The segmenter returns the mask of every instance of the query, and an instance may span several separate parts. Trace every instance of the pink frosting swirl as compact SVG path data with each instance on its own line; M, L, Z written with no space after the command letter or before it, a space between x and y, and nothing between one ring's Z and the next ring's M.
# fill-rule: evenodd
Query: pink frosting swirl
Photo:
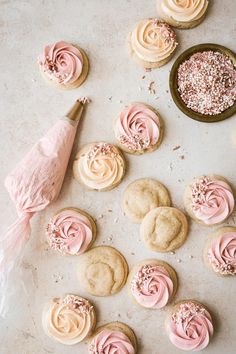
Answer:
M90 352L94 354L135 354L135 350L129 339L123 332L115 330L104 329L104 330L97 334L94 338L90 346Z
M178 311L173 314L171 319L167 326L167 332L170 340L177 348L188 351L199 351L205 348L209 344L210 338L213 334L213 329L212 320L210 315L208 311L203 307L199 305L192 302L186 302L179 305Z
M92 240L92 226L90 220L85 216L74 210L69 209L62 211L53 217L50 221L47 227L47 235L49 244L51 248L59 251L64 254L78 255L85 252Z
M158 309L164 307L168 303L171 296L173 292L173 283L168 273L163 266L155 265L146 265L141 267L134 277L131 282L131 291L134 297L139 304L147 308L153 308Z
M119 142L124 145L130 150L138 151L142 150L147 149L155 145L158 141L160 134L160 122L158 117L156 113L150 109L146 105L139 103L133 103L132 105L126 108L121 112L120 116L115 125L115 135Z
M210 248L208 252L208 256L209 262L212 266L215 272L219 273L223 275L236 275L236 232L227 232L213 241Z
M192 187L192 210L197 219L198 219L209 225L216 224L222 222L233 212L234 206L234 198L233 193L229 185L225 181L214 179L216 178L203 177L194 183Z
M78 80L82 72L83 66L83 56L78 48L64 41L60 41L52 45L46 46L43 53L39 56L39 64L49 79L57 81L59 83L67 85L73 83Z

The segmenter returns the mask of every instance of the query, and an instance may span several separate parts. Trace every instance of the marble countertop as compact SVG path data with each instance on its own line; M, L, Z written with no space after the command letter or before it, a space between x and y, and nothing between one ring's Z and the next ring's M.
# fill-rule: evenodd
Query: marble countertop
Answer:
M45 227L51 215L61 207L74 206L86 210L96 218L99 230L96 245L106 244L116 247L125 255L130 266L145 258L156 257L168 261L177 271L179 278L179 289L175 300L190 298L201 301L209 307L214 316L216 330L213 340L204 353L209 354L234 354L236 345L236 308L235 303L236 283L235 279L222 279L217 277L204 266L202 252L209 229L191 222L188 241L174 254L156 254L143 247L139 237L139 227L123 215L121 208L122 193L129 182L142 177L154 177L164 183L170 191L174 206L183 209L183 193L186 185L194 176L211 173L223 175L236 187L236 151L231 138L235 124L235 117L216 124L204 124L189 119L176 108L170 96L168 84L169 71L176 57L184 50L193 45L206 42L218 43L235 50L236 25L235 20L236 2L231 0L219 0L211 1L208 14L204 22L195 29L177 32L180 44L172 61L162 68L147 73L129 59L126 46L126 36L140 18L156 16L155 0L56 0L0 0L1 78L0 135L1 146L0 155L0 205L1 233L16 218L16 210L3 185L4 178L17 162L62 114L67 111L78 97L86 95L92 99L79 129L62 191L58 200L33 218L31 239L26 248L23 263L23 278L27 292L27 296L23 290L18 294L7 319L0 321L0 354L52 354L87 353L86 344L66 347L55 342L45 336L41 324L41 315L43 304L52 297L57 297L67 292L78 293L92 300L98 310L98 324L102 325L111 320L120 320L131 326L137 335L141 354L182 353L171 344L164 331L165 309L161 311L151 311L137 308L127 297L126 287L117 295L106 298L97 298L87 295L79 285L76 276L77 257L61 257L48 249L45 238ZM165 122L165 136L161 147L153 153L142 156L126 156L128 171L122 183L113 191L101 193L87 191L72 178L72 162L78 147L85 143L101 140L115 142L111 124L124 105L133 101L143 101L158 109ZM88 52L91 68L87 81L80 89L63 91L47 86L38 71L37 56L45 45L61 39L78 44ZM148 86L154 80L156 94L149 94ZM234 225L234 214L226 224ZM173 151L175 145L180 145L180 149Z

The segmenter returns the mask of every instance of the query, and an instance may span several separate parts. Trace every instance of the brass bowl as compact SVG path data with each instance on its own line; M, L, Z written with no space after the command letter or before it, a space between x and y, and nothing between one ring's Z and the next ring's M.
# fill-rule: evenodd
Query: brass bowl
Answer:
M183 52L177 59L173 65L170 74L169 82L170 90L173 99L175 103L181 111L189 117L195 120L208 123L216 122L224 120L230 117L236 113L236 100L234 105L230 107L221 113L216 115L205 115L194 111L186 106L179 94L178 90L177 77L178 69L181 63L182 63L190 58L190 56L197 52L207 51L211 50L212 51L219 52L228 56L232 61L236 68L236 54L229 49L223 46L216 44L207 43L205 44L201 44L192 47Z

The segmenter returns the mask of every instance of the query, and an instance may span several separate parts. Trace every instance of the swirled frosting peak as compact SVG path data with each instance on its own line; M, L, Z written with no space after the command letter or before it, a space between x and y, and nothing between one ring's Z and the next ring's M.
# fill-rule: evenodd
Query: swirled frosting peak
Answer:
M90 333L94 325L95 321L95 313L93 307L88 301L78 296L69 294L62 299L54 299L45 309L43 313L42 321L46 334L52 337L58 341L64 344L68 345L72 345L80 342L86 338Z
M130 150L136 151L140 151L146 149L152 148L158 142L160 134L160 123L159 118L156 113L145 105L141 103L134 103L130 106L125 108L121 113L119 118L116 123L115 128L115 133L116 137L120 143Z
M78 173L80 179L84 184L93 189L101 190L112 187L119 183L124 173L124 161L118 149L114 145L107 143L102 142L90 145L88 149L82 153L80 155L75 165L76 173Z
M154 308L158 309L164 307L168 303L171 296L173 292L173 283L168 273L163 266L155 265L149 265L149 264L140 268L138 272L135 275L131 282L131 291L134 297L139 304L145 307L150 308Z
M120 331L107 329L104 329L95 336L90 346L90 353L95 354L135 354L135 350L132 344L127 335Z
M177 348L188 351L200 351L204 349L209 343L210 339L213 334L213 329L212 320L210 315L208 311L202 306L192 302L186 302L180 304L177 311L173 314L171 319L167 326L167 332L170 340Z
M158 0L157 7L160 14L161 15L162 13L175 20L176 21L183 22L187 22L199 19L205 12L207 8L208 4L208 0Z
M131 35L131 42L132 48L136 54L141 60L154 63L159 62L169 57L175 49L177 45L175 32L171 29L169 25L156 19L146 19L139 22L134 30Z
M209 262L213 268L215 272L219 273L223 275L236 275L236 232L227 232L214 240L212 243L210 248L208 252L208 256Z
M84 215L72 209L66 209L68 210L63 210L54 216L50 221L47 227L47 236L50 247L64 254L78 255L86 251L88 247L92 240L93 236L92 226L90 220Z
M46 46L43 52L39 58L39 64L42 68L42 69L49 79L65 85L71 84L78 80L82 72L83 66L83 58L82 54L78 48L64 41L59 41L59 42Z
M222 222L233 212L234 206L234 198L233 193L229 185L225 182L221 180L213 178L207 177L203 177L198 180L192 185L191 191L192 205L191 203L192 210L197 219L198 219L209 225L216 224Z

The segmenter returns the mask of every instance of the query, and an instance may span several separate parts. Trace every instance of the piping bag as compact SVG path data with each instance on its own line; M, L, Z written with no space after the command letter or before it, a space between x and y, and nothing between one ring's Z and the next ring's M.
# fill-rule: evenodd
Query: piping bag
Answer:
M5 178L5 186L16 206L18 217L15 221L0 238L0 315L4 317L8 311L9 305L9 297L14 293L14 289L19 281L18 273L24 247L28 240L31 232L30 221L34 214L46 208L51 202L57 198L60 192L64 178L76 133L77 127L85 104L89 102L87 98L83 98L76 101L72 109L49 130L44 137L40 139L17 165L13 171Z

